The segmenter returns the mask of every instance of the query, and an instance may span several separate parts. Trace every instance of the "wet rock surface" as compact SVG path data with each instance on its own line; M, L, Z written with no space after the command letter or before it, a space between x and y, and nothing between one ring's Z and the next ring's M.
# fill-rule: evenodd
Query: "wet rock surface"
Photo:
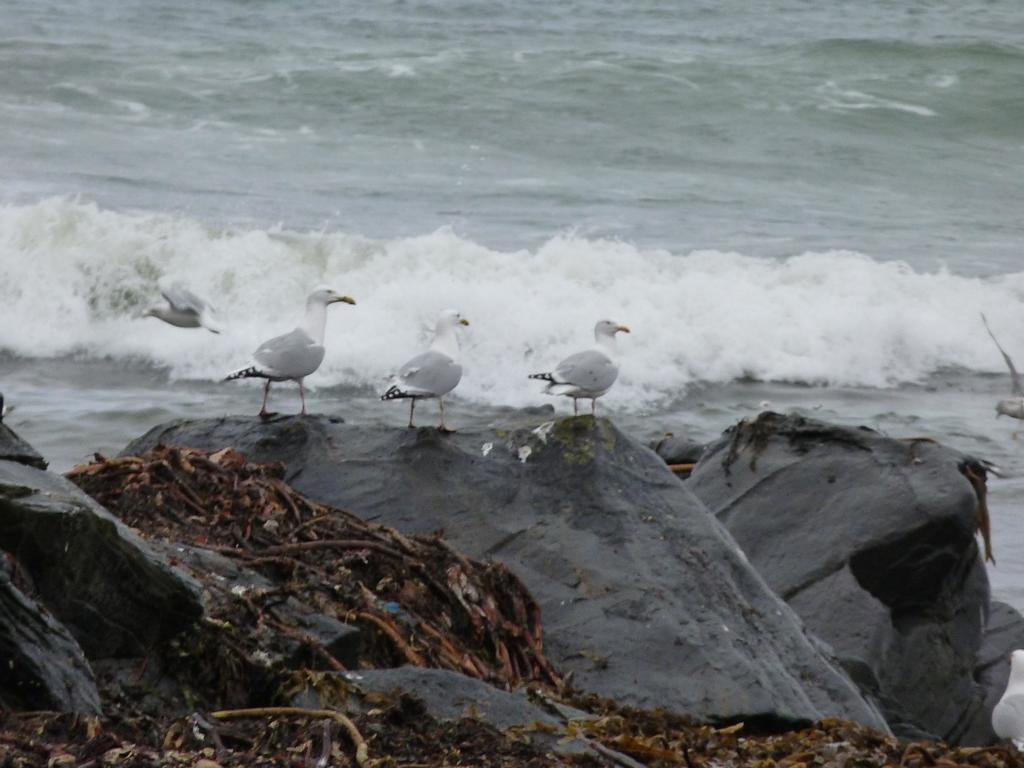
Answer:
M976 537L979 524L979 496L967 475L985 472L976 460L928 440L893 440L864 428L840 427L801 417L766 413L731 430L702 457L687 484L731 532L765 579L799 614L812 632L831 645L856 683L879 704L894 732L909 737L931 736L964 743L988 743L993 739L988 723L992 706L1005 685L1005 673L983 659L982 645L990 612L988 582ZM1013 610L1004 606L992 608L988 633L997 647L1024 643Z
M153 429L124 452L140 453L159 443L216 450L230 445L255 461L283 461L286 481L312 497L408 532L441 532L457 548L472 556L500 560L523 579L542 608L547 655L577 686L641 706L667 706L715 721L741 718L799 722L834 714L885 728L885 724L844 673L825 658L790 611L769 589L702 504L684 488L654 453L606 422L585 417L444 436L431 428L412 430L350 426L315 417L267 420L236 418L174 423Z
M70 631L90 659L138 654L196 620L202 611L196 586L152 552L136 534L65 479L20 463L0 461L0 549L12 555L31 580L36 598Z
M25 464L43 470L47 469L47 462L33 447L21 438L11 429L0 421L0 461L10 461Z
M0 709L50 710L99 714L100 700L92 672L81 649L70 633L42 608L18 589L4 571L0 570L0 688Z

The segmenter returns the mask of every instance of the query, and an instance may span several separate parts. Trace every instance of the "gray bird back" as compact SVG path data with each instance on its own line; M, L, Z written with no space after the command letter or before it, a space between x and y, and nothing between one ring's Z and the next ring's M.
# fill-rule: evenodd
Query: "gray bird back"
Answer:
M588 350L571 355L560 362L554 372L555 382L571 384L589 392L603 392L610 388L617 378L618 368L608 356L597 350Z
M203 300L195 294L181 286L175 285L161 291L162 295L172 308L180 312L193 312L198 315L210 309L209 305Z
M297 328L292 331L264 342L257 350L253 357L258 366L273 378L286 379L301 378L314 372L320 366L325 354L325 347L319 344L302 329Z
M397 377L399 387L404 390L423 392L422 396L440 396L446 394L455 388L461 379L462 373L461 365L445 354L433 350L429 350L414 357L402 366Z

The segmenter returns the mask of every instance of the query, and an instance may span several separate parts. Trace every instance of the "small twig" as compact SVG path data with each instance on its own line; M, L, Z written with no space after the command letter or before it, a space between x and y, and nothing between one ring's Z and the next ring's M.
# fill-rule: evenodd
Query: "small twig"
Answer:
M294 536L301 531L309 527L313 526L330 519L332 515L328 514L321 514L307 520L298 525L290 531L290 535Z
M401 636L395 628L387 623L384 619L367 612L356 612L356 617L372 624L378 628L385 634L408 661L418 667L426 667L427 665L425 661Z
M327 539L323 540L310 541L260 548L258 552L252 553L231 547L219 546L206 547L227 556L246 557L253 553L259 556L288 554L294 552L324 549L367 549L387 555L400 560L404 558L402 554L376 542L354 539Z
M278 619L274 616L270 622L273 627L284 635L290 637L307 646L317 653L327 664L332 670L340 672L347 671L347 668L332 655L323 644L314 639L309 635L291 627Z
M667 464L668 468L674 473L679 474L687 474L691 473L696 465L695 463L681 463L679 464Z
M222 710L211 713L211 717L218 720L222 720L242 718L256 718L280 716L296 716L312 718L329 718L339 723L344 727L356 749L356 763L361 766L368 761L368 749L365 741L353 722L346 716L340 712L334 710L318 709L308 709L296 707L260 707L231 710Z
M291 512L297 524L302 524L302 516L292 497L292 491L280 480L273 481L273 486L278 492Z

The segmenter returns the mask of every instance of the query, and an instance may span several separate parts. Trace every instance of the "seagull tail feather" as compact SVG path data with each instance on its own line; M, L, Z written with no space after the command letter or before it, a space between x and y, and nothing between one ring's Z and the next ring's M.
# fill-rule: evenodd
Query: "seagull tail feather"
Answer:
M254 366L250 366L231 373L222 381L228 381L243 378L250 378L254 377L263 378L267 377Z
M403 391L396 385L392 385L382 394L380 399L384 401L412 397L414 396Z

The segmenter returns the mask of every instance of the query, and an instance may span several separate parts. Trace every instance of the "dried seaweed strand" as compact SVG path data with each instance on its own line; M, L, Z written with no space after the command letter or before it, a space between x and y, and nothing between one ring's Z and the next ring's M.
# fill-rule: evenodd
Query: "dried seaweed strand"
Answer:
M342 725L348 733L351 740L356 749L356 763L362 767L368 760L368 746L353 722L345 715L335 710L317 709L307 709L295 707L260 707L241 709L216 711L211 713L211 717L218 720L225 720L239 718L257 718L281 716L296 716L312 718L330 718Z

